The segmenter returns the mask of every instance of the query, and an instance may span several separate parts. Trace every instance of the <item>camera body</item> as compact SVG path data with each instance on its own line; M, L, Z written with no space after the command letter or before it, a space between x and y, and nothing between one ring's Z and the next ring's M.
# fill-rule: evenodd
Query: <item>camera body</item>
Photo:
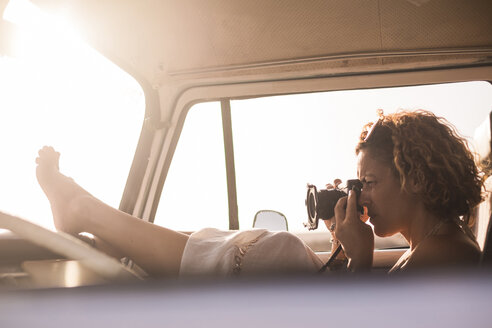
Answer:
M307 208L308 218L308 222L303 225L310 230L314 230L318 228L318 223L320 219L325 220L331 219L334 215L334 209L339 199L348 195L348 191L352 190L356 192L357 200L357 208L359 212L362 212L362 207L358 205L358 201L362 187L361 181L357 179L347 180L346 188L340 189L337 188L317 190L316 186L310 184L306 185L308 189L305 203Z

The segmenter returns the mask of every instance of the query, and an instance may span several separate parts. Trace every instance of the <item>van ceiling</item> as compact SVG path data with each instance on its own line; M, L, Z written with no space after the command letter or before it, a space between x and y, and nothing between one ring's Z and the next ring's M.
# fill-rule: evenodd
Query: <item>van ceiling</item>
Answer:
M410 51L492 48L492 1L486 0L292 0L106 0L31 0L38 6L52 10L60 10L69 15L93 45L112 60L118 63L125 69L138 75L153 85L160 84L171 75L178 75L188 72L223 69L276 62L331 56Z

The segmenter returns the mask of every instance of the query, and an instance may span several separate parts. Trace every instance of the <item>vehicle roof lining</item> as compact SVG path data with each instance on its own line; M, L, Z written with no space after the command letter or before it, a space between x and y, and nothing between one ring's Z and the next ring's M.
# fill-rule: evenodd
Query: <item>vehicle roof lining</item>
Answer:
M57 0L31 0L42 8L62 10L72 18L94 46L114 61L126 63L153 85L165 83L171 73L224 67L347 54L402 51L424 49L478 48L492 46L492 2L477 0L400 0L341 0L335 1L311 0L308 6L297 0L209 0L125 1L73 0L68 2ZM114 13L108 20L108 12Z

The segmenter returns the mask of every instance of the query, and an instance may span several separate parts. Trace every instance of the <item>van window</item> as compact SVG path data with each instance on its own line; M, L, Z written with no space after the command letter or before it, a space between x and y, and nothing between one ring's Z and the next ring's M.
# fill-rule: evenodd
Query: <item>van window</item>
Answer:
M50 205L37 183L35 175L35 160L38 150L44 145L51 145L62 154L60 164L62 172L74 178L95 196L114 207L118 207L133 158L144 118L145 102L142 88L132 77L81 41L76 34L68 34L69 29L49 25L52 20L26 20L19 27L16 43L11 45L12 55L0 57L0 142L2 155L0 165L0 197L3 210L33 221L53 230ZM37 22L32 27L29 22Z
M166 180L156 214L154 223L170 228L183 231L193 231L201 228L210 227L221 229L228 229L229 225L228 216L228 203L222 123L220 102L210 102L194 105L188 112Z
M256 98L231 101L231 109L239 219L240 229L251 229L256 211L264 209L279 211L287 217L289 230L294 232L307 231L303 224L307 219L305 203L307 183L315 184L320 190L337 178L345 180L357 177L356 162L354 148L363 124L377 119L377 109L383 109L386 114L402 109L426 109L444 117L458 128L462 134L471 140L475 130L490 112L492 101L492 86L487 82L467 82L435 85L313 93ZM220 102L195 105L188 114L165 185L155 222L173 228L181 227L185 230L194 230L209 226L228 229L228 211L224 151L220 117ZM322 223L318 230L326 230Z
M445 118L457 127L458 131L471 140L475 129L486 119L492 105L492 86L487 82L470 82L437 85L315 93L240 100L231 102L234 143L239 220L241 228L251 228L256 211L263 209L269 209L281 212L287 216L290 231L305 231L303 224L307 219L305 203L307 183L315 184L319 190L336 178L344 180L357 178L357 164L354 150L362 127L365 123L377 120L377 109L383 109L386 114L402 109L427 109Z

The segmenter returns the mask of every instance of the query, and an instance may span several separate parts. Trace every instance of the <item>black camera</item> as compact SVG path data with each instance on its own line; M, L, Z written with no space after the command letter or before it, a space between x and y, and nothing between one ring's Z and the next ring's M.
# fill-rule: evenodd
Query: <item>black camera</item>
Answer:
M306 204L308 216L308 222L303 225L310 230L314 230L318 228L319 219L328 220L334 216L334 209L337 202L341 197L347 196L349 190L353 190L356 192L357 200L357 207L359 212L362 212L362 207L358 205L358 201L362 187L361 181L357 179L347 180L346 188L337 188L317 190L316 186L308 184L307 189Z

